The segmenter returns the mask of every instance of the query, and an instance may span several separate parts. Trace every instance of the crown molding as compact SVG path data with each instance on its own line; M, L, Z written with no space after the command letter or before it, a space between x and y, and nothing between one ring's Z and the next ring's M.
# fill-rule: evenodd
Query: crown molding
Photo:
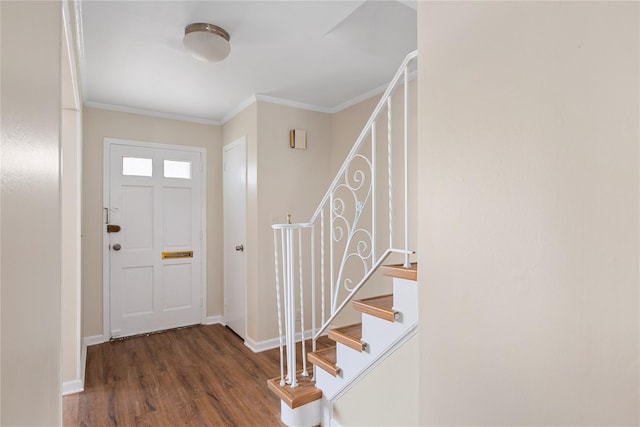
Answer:
M240 103L237 107L233 108L230 112L225 115L220 122L222 126L225 124L252 104L257 101L256 95L253 95L246 100Z
M85 102L85 107L96 108L119 112L129 113L153 117L189 122L218 126L222 125L220 121L213 120L180 115L175 114L158 112L154 111L120 106L116 105L99 103L89 101L91 102Z
M338 105L334 107L325 107L284 99L262 94L254 94L234 108L220 120L215 120L198 118L168 113L163 113L154 111L93 102L85 100L84 105L88 107L155 117L218 126L222 126L228 122L251 105L257 101L299 109L329 114L334 114L346 109L372 97L382 94L388 86L388 82ZM409 81L417 78L417 72L415 71L408 74Z
M255 98L259 101L268 103L273 104L285 106L299 109L323 113L332 114L332 108L318 106L285 99L275 97L262 94L255 94Z

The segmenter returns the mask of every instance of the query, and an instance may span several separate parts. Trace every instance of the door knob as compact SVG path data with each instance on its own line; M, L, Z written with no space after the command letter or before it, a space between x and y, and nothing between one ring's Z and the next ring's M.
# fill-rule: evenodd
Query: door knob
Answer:
M121 245L118 243L117 243L112 246L112 247L114 251L119 251L121 249Z
M235 246L235 250L238 251L242 252L244 251L244 247L241 243L240 245Z

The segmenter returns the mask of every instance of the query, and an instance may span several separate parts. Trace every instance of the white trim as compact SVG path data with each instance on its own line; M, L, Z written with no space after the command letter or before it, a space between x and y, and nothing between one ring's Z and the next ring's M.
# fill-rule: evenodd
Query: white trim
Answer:
M258 342L253 340L249 337L245 337L245 345L255 353L257 353L271 349L278 348L280 344L280 340L278 337ZM307 340L311 339L312 335L312 330L306 330L304 334ZM296 335L296 342L301 342L302 336L299 331Z
M331 113L334 114L353 106L374 96L383 94L388 86L388 82L382 85L373 89L353 98L342 103L336 106L331 109Z
M75 40L78 57L79 72L79 79L81 87L82 104L86 106L87 98L87 79L82 77L86 75L86 61L84 45L84 34L82 16L83 16L82 11L81 1L73 1L72 3L74 8L75 30Z
M84 105L87 107L141 115L217 126L222 126L234 118L248 107L257 101L299 109L329 114L334 114L357 104L372 97L383 93L388 86L388 82L344 102L332 107L321 106L275 97L263 94L254 94L247 99L243 101L227 113L220 120L202 118L142 109L102 103L87 100L85 95ZM84 68L84 62L83 47L80 47L81 52L81 72ZM81 19L77 18L79 31L77 32L82 33L82 26ZM417 77L417 72L413 72L409 74L409 79L412 80ZM83 86L83 95L86 94L86 90Z
M257 101L256 95L253 95L241 103L224 116L220 122L222 126L234 118L237 115L243 111L248 107Z
M260 94L255 94L256 99L259 101L266 102L272 104L280 105L294 108L312 111L323 113L331 114L333 112L333 108L327 107L318 106L290 100L278 98L266 95Z
M102 252L103 256L102 264L103 268L103 342L107 341L111 336L110 331L110 271L109 248L109 240L105 225L106 221L105 209L108 213L108 206L110 206L110 145L105 137L103 140L103 203L101 223L103 230Z
M87 348L86 347L94 345L101 344L108 341L108 337L107 339L104 335L95 335L93 336L88 336L83 338L83 347Z
M84 106L88 107L120 112L128 113L146 116L189 122L219 126L222 124L217 120L201 118L169 113L160 112L142 109L109 104L100 103L92 101L86 101Z
M339 423L332 418L330 421L330 427L342 427Z
M208 316L203 323L205 325L211 325L218 324L225 325L224 319L222 315L218 315L216 316Z
M109 198L110 168L110 146L115 145L123 145L156 149L187 151L200 154L201 192L201 223L202 239L200 240L202 256L201 267L201 323L206 322L207 280L207 197L207 148L184 145L166 144L104 137L103 143L103 225L105 221L104 212L110 204ZM109 236L104 226L103 228L103 335L103 342L108 341L111 336L110 325L110 298L109 291L110 286L109 241Z
M77 75L77 68L76 70L77 63L75 51L73 42L74 40L70 19L69 2L64 2L63 7L63 25L66 38L66 42L64 47L67 52L67 55L69 59L74 106L75 111L79 111L82 107L80 100L80 94L78 85L79 79Z
M85 377L86 371L87 349L87 345L83 342L81 346L80 370L80 379L83 383L83 388L84 386Z
M275 338L268 340L257 342L253 340L249 337L246 337L244 342L247 347L255 353L259 353L263 351L269 350L274 348L278 348L280 344L279 338Z
M62 394L63 396L84 391L84 385L82 380L73 380L71 381L63 382L62 387Z
M201 320L206 321L207 315L207 261L208 243L207 220L207 151L204 147L194 151L200 152L201 191L201 230L200 249L202 254L201 269ZM193 149L196 147L190 147Z

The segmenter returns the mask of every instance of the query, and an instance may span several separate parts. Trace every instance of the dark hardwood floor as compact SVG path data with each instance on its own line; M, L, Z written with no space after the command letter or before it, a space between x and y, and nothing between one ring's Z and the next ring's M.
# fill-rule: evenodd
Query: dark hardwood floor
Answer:
M202 326L203 325L90 346L87 351L87 362L84 392L63 397L63 425L71 426L283 426L280 420L280 401L267 389L267 379L279 376L279 353L277 349L255 354L245 346L241 339L228 329L220 325Z

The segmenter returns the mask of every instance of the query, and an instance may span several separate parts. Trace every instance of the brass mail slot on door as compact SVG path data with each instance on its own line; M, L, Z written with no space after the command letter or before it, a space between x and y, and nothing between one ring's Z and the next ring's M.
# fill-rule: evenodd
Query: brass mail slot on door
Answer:
M162 259L167 259L186 258L192 258L193 256L193 251L179 251L175 252L162 252Z

